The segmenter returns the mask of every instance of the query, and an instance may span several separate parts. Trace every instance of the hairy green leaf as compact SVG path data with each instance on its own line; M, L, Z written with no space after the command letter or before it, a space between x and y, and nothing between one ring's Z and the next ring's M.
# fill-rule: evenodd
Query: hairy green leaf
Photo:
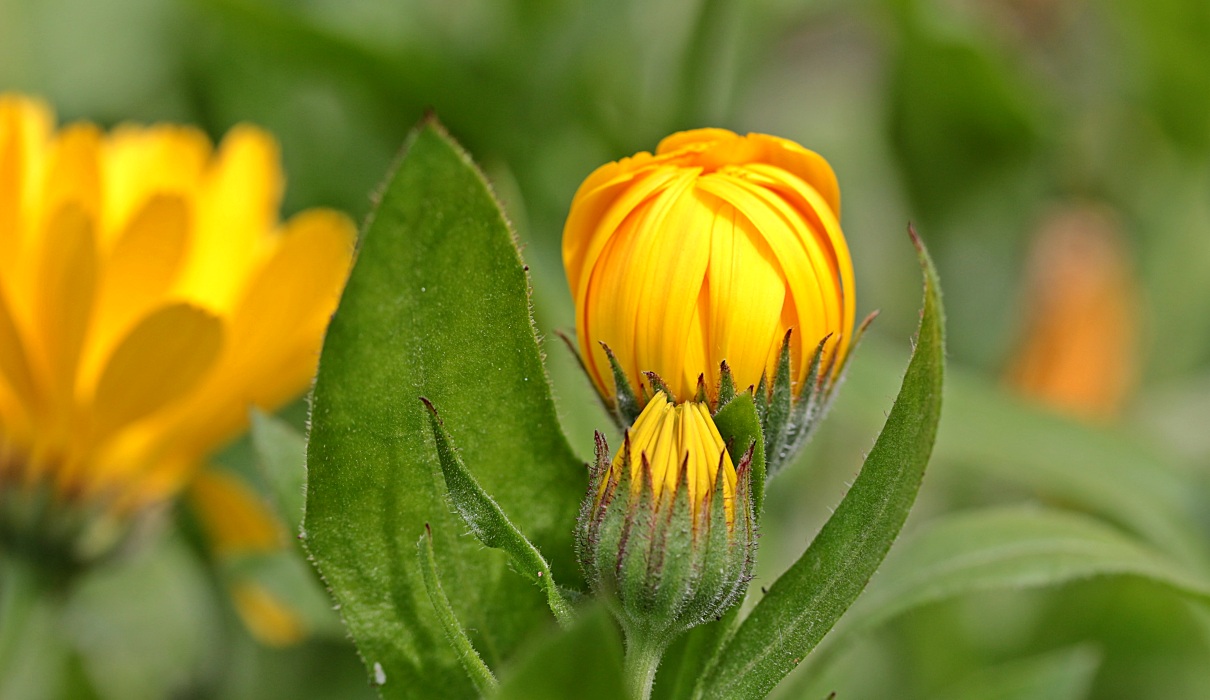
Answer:
M418 398L424 395L440 407L451 436L473 477L549 558L551 569L570 585L578 583L570 538L587 476L560 429L530 316L527 278L509 229L486 183L464 152L431 120L414 131L396 170L389 178L362 239L358 258L326 339L313 399L304 530L309 550L338 602L372 680L379 681L379 693L388 698L472 697L477 693L448 644L424 587L414 548L426 522L432 524L436 557L449 603L489 667L498 667L532 631L550 621L546 603L530 583L509 569L506 554L481 547L449 507L427 415Z
M493 674L486 666L466 635L455 615L442 589L433 548L431 529L426 526L425 534L421 536L417 543L417 555L426 590L451 647L455 652L468 676L480 693L486 693L496 688L498 684Z
M545 592L550 608L561 625L569 625L572 618L572 610L555 583L548 564L537 549L511 521L489 494L484 491L462 461L435 408L426 399L421 398L430 413L430 420L441 468L451 501L472 533L486 546L502 550L509 554L521 574L535 583Z

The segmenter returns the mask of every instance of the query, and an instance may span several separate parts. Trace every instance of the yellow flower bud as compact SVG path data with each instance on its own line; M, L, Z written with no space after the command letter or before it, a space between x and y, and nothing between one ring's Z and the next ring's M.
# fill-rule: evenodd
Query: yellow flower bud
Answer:
M839 224L839 191L834 172L821 156L793 142L761 133L742 136L720 129L701 129L671 135L660 143L654 155L645 152L600 167L587 178L575 195L564 231L563 258L576 310L577 335L586 369L602 395L612 402L617 392L602 343L610 349L638 397L656 393L644 380L644 372L656 373L677 402L695 398L701 378L710 402L717 403L722 361L726 361L739 388L758 385L763 377L773 378L786 333L791 330L791 378L796 388L805 379L817 344L828 335L819 376L833 378L841 366L852 336L854 317L853 271L849 252Z

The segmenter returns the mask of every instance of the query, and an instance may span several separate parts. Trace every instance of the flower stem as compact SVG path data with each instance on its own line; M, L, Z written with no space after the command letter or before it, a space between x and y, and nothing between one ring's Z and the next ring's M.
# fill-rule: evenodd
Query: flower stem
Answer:
M624 672L628 694L631 700L650 700L657 669L666 645L664 641L627 630L626 637L626 650L624 662Z
M21 649L26 631L26 623L38 601L38 586L37 573L30 564L17 558L0 556L0 679L7 678L13 664Z

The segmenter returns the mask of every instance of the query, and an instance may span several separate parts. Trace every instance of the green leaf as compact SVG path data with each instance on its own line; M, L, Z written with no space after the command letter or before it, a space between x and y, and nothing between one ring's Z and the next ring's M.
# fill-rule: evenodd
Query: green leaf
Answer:
M254 408L251 412L250 431L261 472L272 494L277 512L285 520L290 532L297 532L301 522L304 504L306 444L305 437L284 421Z
M468 468L484 489L549 558L551 569L570 585L579 584L571 537L587 476L582 462L573 454L558 424L530 315L527 278L510 231L485 181L464 152L431 120L412 133L403 158L385 186L362 241L358 258L326 339L313 399L304 530L309 550L338 602L371 677L386 676L379 693L388 698L469 697L477 694L450 648L424 587L414 548L427 523L432 523L436 556L449 602L489 667L498 667L535 628L548 624L550 614L540 592L508 568L508 556L462 535L466 526L449 508L422 396L437 404Z
M563 700L570 697L579 700L617 700L627 697L623 685L622 644L616 626L603 606L594 606L581 611L572 627L547 636L521 655L502 678L502 684L495 700Z
M766 477L766 460L760 420L752 395L746 392L738 395L718 411L713 417L716 425L734 460L738 461L750 447L754 447L751 482L752 486L753 513L758 520L762 509Z
M1128 527L1191 565L1206 566L1207 559L1205 541L1194 518L1201 507L1196 496L1201 491L1156 453L1147 449L1123 434L1084 425L1002 394L998 395L971 378L963 378L947 395L955 420L943 428L936 459L961 464L964 468L1018 483L1055 498L1080 504Z
M455 615L441 587L433 547L431 530L427 525L425 532L417 542L418 560L428 595L446 635L447 640L458 656L463 667L479 692L485 694L496 688L498 684L493 674L486 666L466 635Z
M719 661L703 680L702 693L709 698L758 698L763 697L814 648L861 592L899 533L917 492L932 449L939 419L944 361L944 315L937 278L931 261L915 234L925 281L924 305L915 349L898 396L883 429L849 492L800 559L772 585L719 654Z
M1088 696L1095 675L1100 664L1100 655L1093 649L1081 646L1061 650L1034 657L1013 661L977 671L934 696L935 700L1082 700Z
M463 463L434 406L422 397L422 401L430 413L430 422L444 479L453 505L476 538L486 546L499 549L509 554L521 575L535 583L545 592L551 610L560 624L566 626L570 624L573 612L554 582L549 566L538 550L517 528L494 500L481 487Z
M1024 507L1007 507L946 516L910 538L888 558L866 595L852 608L844 626L847 632L869 629L913 608L975 591L1049 586L1100 576L1136 576L1185 595L1210 603L1210 579L1195 573L1163 553L1092 517L1068 512Z

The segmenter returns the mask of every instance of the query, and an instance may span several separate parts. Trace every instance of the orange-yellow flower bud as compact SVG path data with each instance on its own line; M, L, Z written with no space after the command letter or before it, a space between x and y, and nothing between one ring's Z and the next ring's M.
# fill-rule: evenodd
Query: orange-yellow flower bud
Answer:
M739 388L757 385L764 375L772 379L787 330L791 334L791 377L796 386L805 379L816 345L828 335L820 375L838 371L851 339L854 319L853 269L839 222L839 191L834 172L821 156L793 142L763 134L738 135L722 129L700 129L671 135L660 143L654 155L645 152L599 167L576 192L564 231L563 258L575 304L578 339L586 367L599 391L611 401L617 392L602 343L611 349L636 395L644 396L644 372L657 373L677 402L695 398L701 377L711 402L717 402L721 363L726 360Z

